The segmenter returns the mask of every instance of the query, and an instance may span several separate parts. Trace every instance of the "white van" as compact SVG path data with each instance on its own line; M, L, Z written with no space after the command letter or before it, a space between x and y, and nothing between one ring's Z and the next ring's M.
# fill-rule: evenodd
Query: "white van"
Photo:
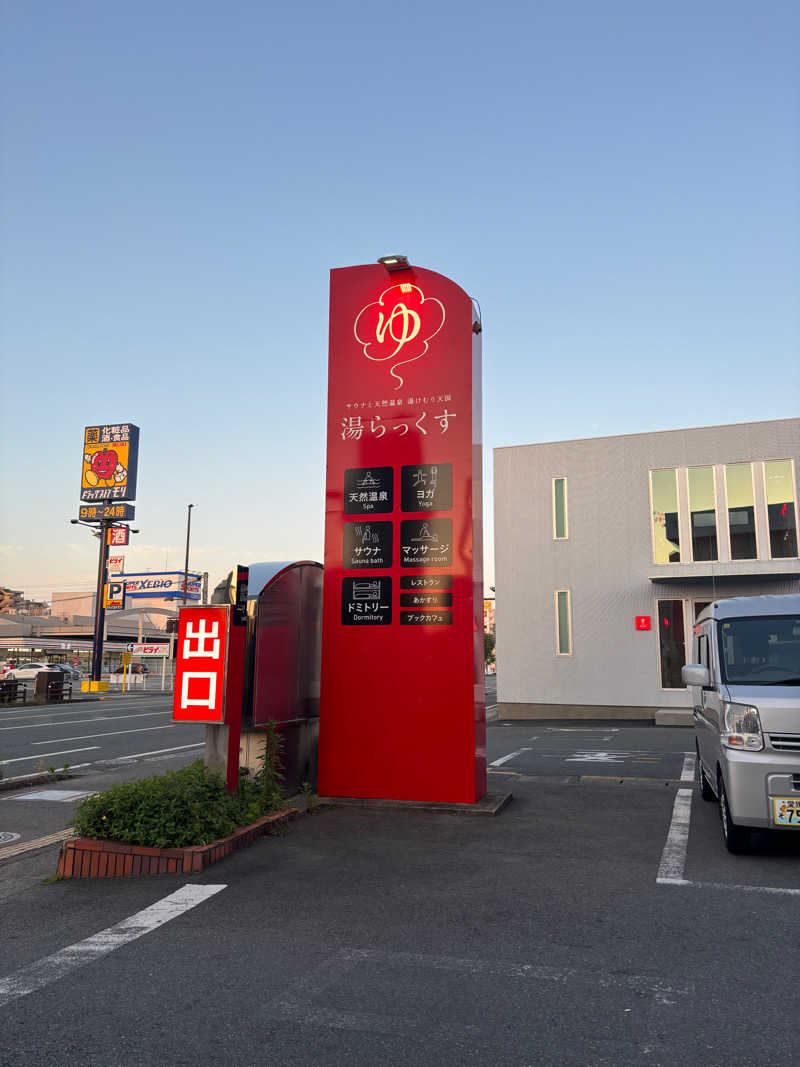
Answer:
M713 602L702 611L694 627L692 663L683 668L683 682L691 688L701 791L704 800L718 800L726 847L733 853L747 850L751 829L765 828L800 829L800 594L732 598Z

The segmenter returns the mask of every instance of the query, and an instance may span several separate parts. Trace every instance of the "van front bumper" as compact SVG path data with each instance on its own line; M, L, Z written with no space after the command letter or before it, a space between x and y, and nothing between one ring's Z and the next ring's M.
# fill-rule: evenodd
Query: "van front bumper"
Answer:
M747 752L723 748L721 754L721 762L729 808L733 822L740 825L765 828L774 827L772 803L772 797L789 797L800 801L800 756L797 752L781 753L767 750L760 752Z

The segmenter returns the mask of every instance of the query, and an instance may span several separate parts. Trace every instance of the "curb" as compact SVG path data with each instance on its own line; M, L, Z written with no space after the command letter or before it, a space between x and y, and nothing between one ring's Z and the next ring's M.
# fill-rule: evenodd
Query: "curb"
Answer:
M332 807L355 807L374 810L404 810L443 814L453 814L477 816L495 816L501 813L514 797L512 792L506 793L488 793L475 803L420 801L411 801L390 799L319 796L319 803Z
M165 874L198 874L234 851L247 847L266 834L274 833L278 827L302 814L295 808L287 808L267 815L223 838L206 845L163 849L131 845L118 842L85 838L73 838L62 843L58 861L57 878L93 878L149 876Z
M656 726L668 726L691 727L694 725L694 717L691 709L660 709L656 711L654 721Z

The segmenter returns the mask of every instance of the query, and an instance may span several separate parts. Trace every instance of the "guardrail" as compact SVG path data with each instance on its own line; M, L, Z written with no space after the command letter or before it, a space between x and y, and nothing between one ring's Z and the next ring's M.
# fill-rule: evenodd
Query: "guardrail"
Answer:
M54 703L72 700L72 680L64 678L62 674L49 671L40 671L35 678L27 679L0 678L0 704L27 703L29 695L34 703Z
M25 703L27 698L27 690L24 681L12 679L0 679L0 704L10 704L20 702Z

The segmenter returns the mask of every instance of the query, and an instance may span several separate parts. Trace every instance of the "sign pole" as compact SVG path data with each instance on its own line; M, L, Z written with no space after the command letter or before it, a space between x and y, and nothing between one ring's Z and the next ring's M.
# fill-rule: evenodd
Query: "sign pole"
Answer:
M183 603L184 607L187 603L188 589L189 551L190 541L191 517L191 510L195 505L189 503L187 513L187 523L186 546L185 560L184 577Z
M103 638L105 617L104 599L108 548L108 531L111 525L105 518L100 521L100 543L95 611L94 633L93 642L92 681L97 682L101 681L102 667Z

